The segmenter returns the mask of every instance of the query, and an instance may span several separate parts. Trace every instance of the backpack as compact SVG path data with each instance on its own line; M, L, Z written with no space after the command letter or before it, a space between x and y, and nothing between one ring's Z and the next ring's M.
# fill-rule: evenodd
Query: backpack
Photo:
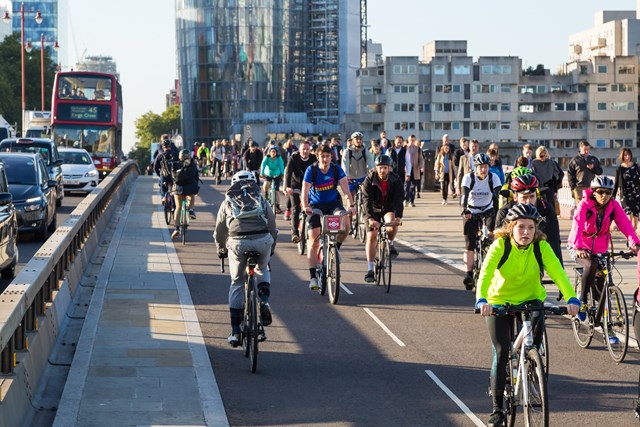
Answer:
M511 249L511 238L505 238L505 245L503 254L497 266L498 271L502 267L507 260L509 256ZM535 241L533 244L533 248L535 257L539 265L541 277L544 273L543 264L539 241Z
M227 190L225 197L231 207L233 219L259 218L263 219L266 225L267 221L267 216L263 206L263 199L260 187L256 182L246 181L238 181Z
M331 163L330 165L330 169L333 169L333 174L334 180L333 184L335 189L338 187L339 183L339 170L336 164ZM311 165L312 171L312 180L311 184L315 189L315 185L319 169L319 165L317 161Z
M186 163L182 163L180 169L177 170L175 174L176 175L175 180L176 184L181 185L189 184L196 176L196 172L194 167L193 167L191 162L189 162L188 165Z
M472 172L470 174L471 181L469 185L469 190L470 192L473 188L475 184L475 174L476 173ZM492 179L493 173L489 172L488 176L489 180L489 184L490 190L493 194L494 191L493 181Z

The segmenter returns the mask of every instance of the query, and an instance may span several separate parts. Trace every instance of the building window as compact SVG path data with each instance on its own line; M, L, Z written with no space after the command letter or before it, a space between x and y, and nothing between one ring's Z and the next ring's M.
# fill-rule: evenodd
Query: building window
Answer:
M501 122L500 125L500 129L503 130L510 130L511 128L511 123L509 122Z
M511 86L507 84L501 84L501 85L500 89L502 93L511 93Z
M606 92L607 90L607 85L605 84L598 84L597 87L597 92Z
M415 105L413 104L404 103L400 104L394 104L394 111L397 112L411 112L415 111Z
M421 113L426 112L430 112L430 104L419 104L419 112Z
M630 74L632 75L636 73L635 68L634 66L628 65L620 65L618 68L618 74Z
M500 110L503 111L511 111L511 104L507 103L501 103L500 106Z
M587 103L577 103L577 110L580 111L586 111L587 109Z
M433 69L433 74L436 75L445 75L446 69L444 65L432 65Z
M554 111L565 111L565 104L563 103L554 103Z
M603 122L596 122L596 129L606 129L606 124Z
M469 75L470 73L470 66L468 65L454 65L454 67L453 72L454 70L454 75Z
M430 75L430 66L428 65L421 65L419 66L420 74L425 75Z
M415 85L393 85L394 92L397 93L415 93L416 88Z
M607 73L608 71L608 67L605 65L598 65L597 69L597 73Z
M369 86L363 86L362 89L362 95L373 95L373 87Z
M600 111L605 111L607 110L606 106L606 102L601 102L597 104L597 109Z

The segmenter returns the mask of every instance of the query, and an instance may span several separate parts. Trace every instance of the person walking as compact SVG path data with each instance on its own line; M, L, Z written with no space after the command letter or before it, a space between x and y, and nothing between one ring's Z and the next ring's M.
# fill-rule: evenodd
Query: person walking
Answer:
M420 145L420 141L416 139L415 135L409 135L406 156L406 165L405 188L405 206L410 206L415 207L416 188L419 188L421 181L421 175L424 171L424 159Z
M556 161L551 158L548 150L545 146L541 146L536 149L536 157L531 163L531 169L538 179L542 187L546 187L546 191L542 195L549 206L554 206L557 198L557 192L560 187L561 189L564 173Z
M455 175L455 168L453 158L454 157L449 144L443 144L440 149L435 161L436 169L436 176L439 182L442 196L442 205L446 205L448 201L449 184Z
M620 166L616 169L615 184L613 192L614 198L619 190L620 194L619 200L625 212L628 216L635 231L637 228L640 211L640 168L636 162L634 162L632 153L629 148L622 148L619 156Z
M590 154L591 145L585 140L579 141L579 154L570 161L567 172L568 180L572 193L577 205L582 200L584 191L588 188L595 177L602 174L603 170L597 157Z

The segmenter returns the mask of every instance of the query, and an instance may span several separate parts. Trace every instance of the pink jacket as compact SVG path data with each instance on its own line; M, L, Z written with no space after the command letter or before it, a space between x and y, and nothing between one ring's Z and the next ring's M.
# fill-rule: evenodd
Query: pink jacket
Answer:
M620 204L617 200L611 199L605 207L603 220L600 229L596 229L596 220L597 216L596 207L596 203L592 196L593 189L586 189L582 200L578 206L573 217L572 228L568 239L568 243L570 247L577 249L589 250L593 253L605 253L609 248L611 218L618 228L627 238L630 244L640 245L640 242L631 223Z

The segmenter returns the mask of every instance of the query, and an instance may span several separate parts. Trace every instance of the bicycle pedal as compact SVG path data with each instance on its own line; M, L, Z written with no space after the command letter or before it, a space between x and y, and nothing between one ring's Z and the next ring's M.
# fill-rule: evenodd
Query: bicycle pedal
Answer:
M259 342L263 342L267 340L267 338L266 334L262 333L258 335L258 340Z

